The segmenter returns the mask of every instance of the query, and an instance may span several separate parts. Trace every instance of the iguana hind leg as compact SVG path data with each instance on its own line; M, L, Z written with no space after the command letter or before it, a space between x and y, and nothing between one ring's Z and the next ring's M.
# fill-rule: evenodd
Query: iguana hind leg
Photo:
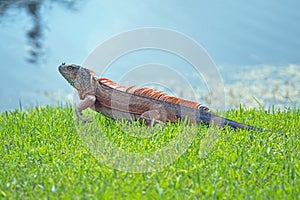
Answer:
M76 108L76 114L78 118L79 119L83 122L90 122L93 120L86 118L85 119L82 115L82 111L88 108L90 108L94 106L95 106L96 97L93 95L86 95L84 99L80 101Z
M144 121L147 126L155 125L157 124L161 124L165 123L167 119L167 115L165 109L160 105L154 105L151 110L145 112L141 114L140 119L142 121Z

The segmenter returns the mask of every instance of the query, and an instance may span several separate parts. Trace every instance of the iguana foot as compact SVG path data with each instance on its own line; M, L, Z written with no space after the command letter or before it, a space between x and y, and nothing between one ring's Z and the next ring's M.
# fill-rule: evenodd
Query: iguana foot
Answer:
M88 118L84 118L82 115L82 112L78 110L80 109L76 108L76 114L78 119L84 123L87 123L92 122L92 119Z

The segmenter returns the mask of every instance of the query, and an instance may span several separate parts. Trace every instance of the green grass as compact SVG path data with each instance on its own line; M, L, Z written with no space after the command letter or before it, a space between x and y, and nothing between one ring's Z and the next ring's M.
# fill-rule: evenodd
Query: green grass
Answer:
M1 141L0 146L0 199L119 199L210 199L300 199L300 155L299 151L300 145L300 110L295 108L282 111L247 110L242 108L226 112L222 115L240 122L268 129L272 132L259 133L254 131L236 131L226 128L213 136L209 135L214 128L181 126L168 124L165 128L157 127L150 129L135 123L117 122L91 112L84 113L95 116L92 124L82 126L75 120L72 108L53 107L49 106L35 108L22 111L16 110L0 114ZM133 173L114 169L99 161L91 145L98 145L103 148L110 143L128 152L143 153L154 152L164 147L181 137L183 133L189 133L186 129L196 134L189 134L185 136L192 141L184 153L173 163L163 167L159 172ZM98 141L96 135L87 135L96 130L100 130L103 137L107 139ZM101 159L108 160L120 156L108 151ZM93 143L88 145L86 138Z

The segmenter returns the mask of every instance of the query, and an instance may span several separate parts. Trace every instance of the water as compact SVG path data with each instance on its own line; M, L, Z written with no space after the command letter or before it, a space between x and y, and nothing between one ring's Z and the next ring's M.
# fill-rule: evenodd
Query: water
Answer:
M171 29L182 33L190 37L205 48L217 67L225 84L226 108L236 107L240 103L248 107L255 107L259 105L255 99L265 106L277 105L282 107L299 105L300 99L299 83L300 77L300 58L299 54L300 44L300 15L298 11L300 7L300 2L296 1L275 2L270 0L264 1L252 1L246 4L241 2L231 1L222 2L218 1L191 1L187 2L173 1L153 1L149 2L135 1L99 1L95 0L79 1L66 0L62 1L49 0L33 1L4 1L0 0L0 54L1 58L0 79L0 111L18 108L20 100L23 106L27 107L39 104L45 105L72 100L72 89L60 75L56 69L61 62L82 64L94 48L114 35L133 29L145 27L157 27ZM165 79L172 85L167 87L173 94L211 104L209 92L204 82L189 64L174 55L157 51L145 51L135 52L115 62L105 75L116 81L120 80L133 67L147 63L159 63L172 67L181 73L194 86L193 91L182 87L179 81Z

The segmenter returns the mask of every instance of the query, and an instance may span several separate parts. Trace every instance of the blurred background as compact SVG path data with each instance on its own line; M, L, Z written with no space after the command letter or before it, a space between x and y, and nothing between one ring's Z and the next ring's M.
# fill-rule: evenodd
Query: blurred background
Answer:
M300 12L300 1L286 0L287 1L256 0L246 3L242 1L186 1L160 0L146 1L130 0L126 1L70 0L0 0L0 56L1 60L0 77L0 112L12 109L19 108L20 104L24 107L61 103L72 100L72 89L58 73L57 68L62 62L82 64L90 53L100 44L115 35L133 29L145 27L157 27L171 29L184 34L193 39L205 49L215 63L225 84L226 108L232 108L237 107L241 104L246 107L257 107L261 105L267 108L273 105L280 108L299 106L300 98ZM130 64L131 60L139 60L138 65L149 62L173 65L167 62L171 57L162 53L147 51L142 56L138 53L127 57L104 76L117 82L132 65L137 66L136 62ZM185 64L178 61L177 65L182 64L180 69L190 81L196 93L196 99L209 106L210 102L209 92L200 82L199 78L188 65L182 68ZM185 98L191 98L193 91L182 88L177 83L169 89Z

